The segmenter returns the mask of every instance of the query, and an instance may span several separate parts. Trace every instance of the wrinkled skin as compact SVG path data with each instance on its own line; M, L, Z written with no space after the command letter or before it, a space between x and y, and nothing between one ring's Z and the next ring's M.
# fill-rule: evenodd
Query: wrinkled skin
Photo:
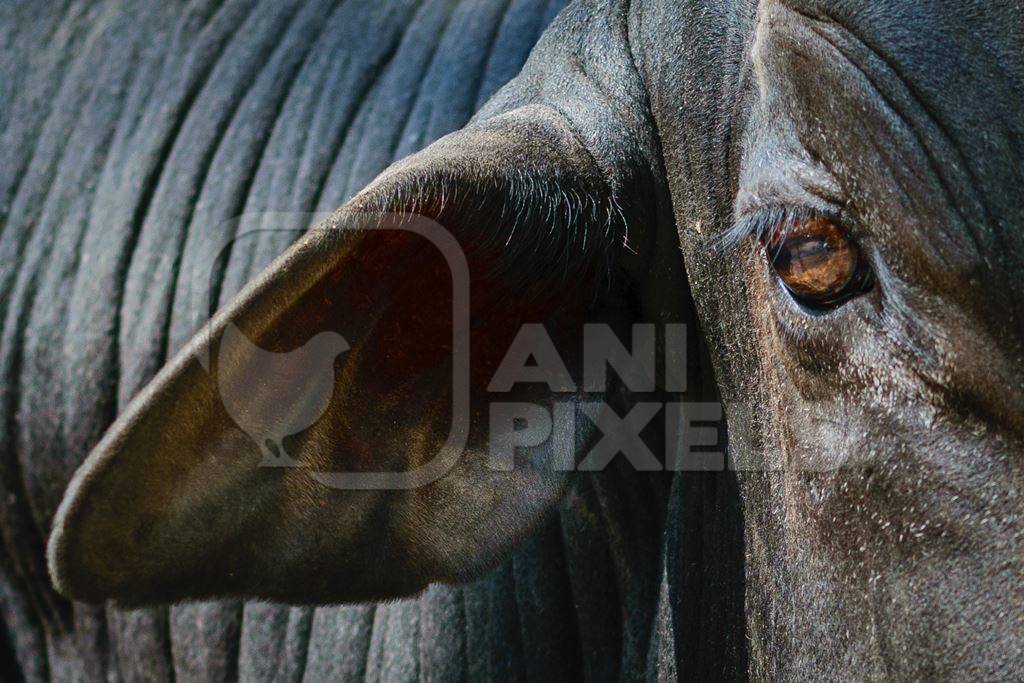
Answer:
M336 215L399 209L410 199L470 244L480 235L507 245L498 275L470 262L494 288L555 266L548 259L581 233L610 235L600 250L577 249L575 273L608 262L612 284L588 298L535 277L542 290L561 297L555 309L515 311L515 317L563 322L569 310L591 320L686 321L699 330L713 370L696 357L690 396L725 402L730 460L738 466L744 518L745 628L738 624L735 518L729 474L678 474L666 512L663 582L656 611L648 582L631 605L646 627L625 626L623 671L665 675L736 674L747 665L754 678L1012 677L1024 667L1024 523L1022 519L1022 353L1021 238L1022 16L1010 3L765 2L575 3L552 24L519 77L488 102L467 128L384 173ZM172 562L181 517L142 515L148 500L164 497L191 513L174 495L212 448L252 456L211 402L209 382L186 351L163 371L87 459L60 508L50 549L51 570L60 590L74 597L146 602L225 594L317 602L406 594L435 581L464 580L513 551L580 478L530 472L513 486L473 465L486 437L471 437L471 456L425 496L392 492L378 499L343 492L321 501L340 526L324 539L282 514L289 549L308 561L281 565L258 562L279 541L255 549L215 515L195 530L188 557ZM871 290L821 313L800 307L775 278L756 239L723 240L737 216L776 204L807 208L839 206L875 277ZM306 306L288 271L320 283L363 246L312 234L227 305L213 331L234 319L270 344ZM301 475L250 486L251 470L243 459L214 471L221 490L245 490L255 518L273 508L279 486L308 493ZM525 213L509 226L495 206L546 206L553 187L622 210L621 220L590 226L583 211ZM300 458L343 465L357 451L337 429L303 443ZM392 542L373 549L359 535L360 523L377 515L393 524ZM550 218L555 216L551 250L531 252L512 236L547 234ZM394 570L385 577L349 557L380 551ZM433 200L439 186L474 199L443 211ZM640 477L617 469L593 481L615 481L635 495ZM661 575L648 545L624 556ZM170 425L184 425L173 450L151 436ZM171 420L179 406L201 406L202 421ZM146 477L142 454L167 467L167 475ZM636 502L619 507L620 520L638 520ZM401 449L398 464L416 466L418 451ZM455 506L478 506L471 518L451 512ZM501 325L479 325L479 342ZM615 248L628 226L630 250ZM509 181L525 167L532 183ZM333 561L318 565L308 545ZM89 554L100 543L121 552ZM610 384L605 394L632 401Z
M1022 296L1018 274L1022 264L1021 130L1024 125L1021 8L1010 3L872 3L763 1L758 8L720 8L684 26L683 34L703 36L694 43L639 40L639 62L648 79L688 275L727 407L733 458L773 471L743 476L747 535L747 603L754 675L769 677L1015 677L1024 665L1024 552ZM781 287L752 239L725 254L712 242L737 213L759 203L843 206L877 279L873 290L822 315L808 314ZM687 12L682 8L639 9L635 35L650 36L647 28Z
M351 606L289 606L234 599L133 610L66 602L52 590L43 554L51 520L72 473L125 406L194 332L198 322L184 273L203 260L206 233L282 229L239 242L214 276L214 305L229 301L308 225L308 212L334 210L390 164L464 124L478 106L518 71L541 31L563 4L559 2L326 2L94 3L6 3L0 8L2 153L0 167L0 301L3 335L0 345L0 507L3 628L0 632L0 679L16 667L27 680L387 680L520 677L540 670L556 677L642 666L660 566L640 572L638 559L657 555L665 487L631 486L632 477L576 482L542 526L496 569L463 586L435 585L412 599ZM238 213L301 212L285 221L230 223ZM574 598L573 585L593 588Z

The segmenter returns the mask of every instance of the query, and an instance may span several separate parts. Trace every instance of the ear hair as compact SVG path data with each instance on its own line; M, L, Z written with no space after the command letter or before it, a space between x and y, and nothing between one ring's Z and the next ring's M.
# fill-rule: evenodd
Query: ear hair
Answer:
M545 286L558 287L585 275L594 278L595 284L608 286L620 250L628 247L629 227L624 201L597 169L597 165L562 120L545 111L543 128L535 121L519 121L518 111L493 118L459 133L457 145L444 138L424 153L413 156L388 173L388 183L374 183L352 200L350 207L361 212L413 214L429 217L453 233L472 260L491 263L495 274L511 284L542 281ZM466 137L477 143L490 135L490 148L514 146L518 154L505 153L500 163L475 155L466 155ZM504 127L514 120L519 139L510 139ZM561 135L552 143L552 128Z
M601 263L606 276L617 247L625 243L628 230L625 216L617 199L609 194L577 189L562 180L532 178L527 170L517 168L507 176L478 178L470 186L448 172L437 175L416 174L388 187L388 194L366 198L358 208L379 213L408 213L429 217L465 240L463 246L466 250L501 254L498 264L502 275L521 273L528 269L563 282L576 275L580 269ZM471 220L478 229L471 232L465 229Z

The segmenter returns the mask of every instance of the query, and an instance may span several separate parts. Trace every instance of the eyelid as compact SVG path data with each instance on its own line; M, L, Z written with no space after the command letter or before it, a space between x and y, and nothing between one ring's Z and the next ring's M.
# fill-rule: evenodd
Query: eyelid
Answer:
M816 219L825 219L840 227L844 232L852 237L851 232L847 227L848 222L839 210L801 205L774 204L758 206L753 210L739 214L731 227L722 235L721 244L723 251L731 251L750 238L763 242L769 232L778 230L782 225L782 235L799 222Z
M752 174L742 178L736 194L734 206L736 216L743 216L774 207L804 208L828 214L841 213L848 202L837 179L824 167L807 159L796 161L785 155L781 158L761 159L761 167Z

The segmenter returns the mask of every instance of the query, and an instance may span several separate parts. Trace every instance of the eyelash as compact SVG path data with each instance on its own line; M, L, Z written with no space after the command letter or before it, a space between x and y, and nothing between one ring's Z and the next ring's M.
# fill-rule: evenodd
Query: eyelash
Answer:
M723 242L726 249L733 249L749 238L753 238L763 243L770 233L776 230L778 225L784 226L782 233L776 237L780 241L784 239L789 230L795 225L801 222L816 219L824 219L843 227L846 223L837 213L808 208L783 205L769 205L741 215L723 237Z

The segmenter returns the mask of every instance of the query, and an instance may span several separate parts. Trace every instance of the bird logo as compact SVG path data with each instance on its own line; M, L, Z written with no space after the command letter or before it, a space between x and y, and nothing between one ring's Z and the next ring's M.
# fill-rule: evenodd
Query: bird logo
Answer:
M221 338L218 355L218 386L222 402L229 416L258 446L262 455L260 467L296 467L302 464L284 451L283 440L312 426L326 411L334 394L334 360L351 347L339 333L327 331L316 334L301 347L290 352L278 353L258 348L234 323L228 323Z

